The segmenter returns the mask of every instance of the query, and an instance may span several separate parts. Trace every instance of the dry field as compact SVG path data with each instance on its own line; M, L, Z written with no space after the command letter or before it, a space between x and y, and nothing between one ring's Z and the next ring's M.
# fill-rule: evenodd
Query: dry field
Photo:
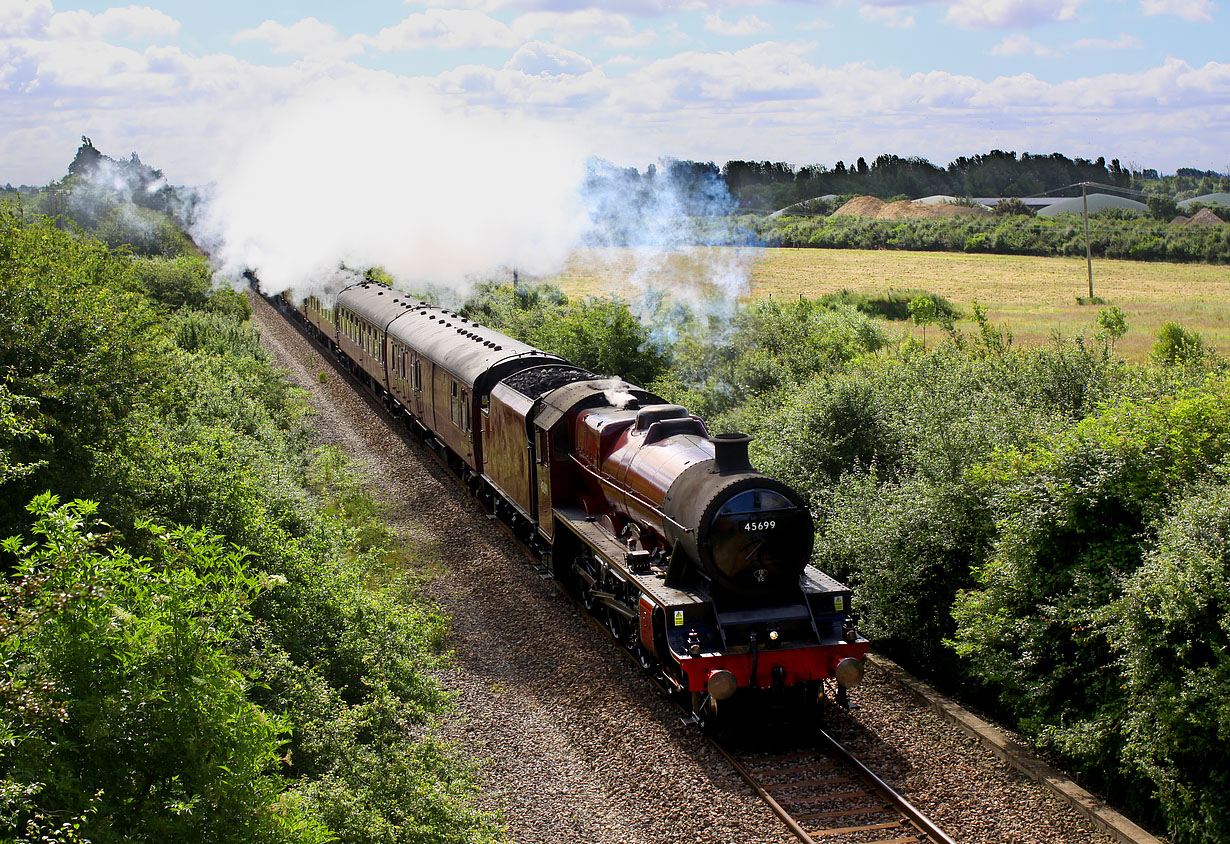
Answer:
M845 289L873 293L896 289L921 289L940 294L967 311L973 299L985 304L994 324L1007 324L1018 344L1047 344L1055 330L1067 336L1091 329L1099 307L1078 304L1076 298L1089 292L1084 259L861 250L722 248L643 256L621 248L578 252L561 275L551 279L571 295L616 293L630 299L647 283L684 293L724 286L748 297L816 297ZM1224 266L1094 260L1094 294L1123 309L1130 329L1118 348L1130 359L1145 359L1154 341L1154 334L1163 322L1176 321L1200 332L1208 343L1230 354L1230 268ZM737 281L745 268L751 289L741 288Z

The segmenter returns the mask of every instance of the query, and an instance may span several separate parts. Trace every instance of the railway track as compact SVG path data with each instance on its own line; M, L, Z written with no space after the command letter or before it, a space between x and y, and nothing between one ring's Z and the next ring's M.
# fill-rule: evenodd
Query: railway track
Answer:
M808 844L956 844L946 834L822 729L816 728L811 741L800 741L797 732L786 749L766 750L780 739L777 735L745 748L724 745L718 736L710 736L709 741L798 839ZM275 309L360 393L380 403L380 398L311 334L304 324L275 305ZM476 499L491 520L515 540L538 576L548 580L552 577L543 561L522 544L512 529L480 499ZM582 606L576 596L557 583L559 590L591 625L620 646L612 632ZM416 442L443 468L454 474L453 469L438 451L425 445L409 426L401 433L406 442ZM661 678L660 687L670 697L670 686ZM632 663L637 658L621 646ZM688 719L693 718L687 708L680 706Z
M955 844L951 838L823 730L817 727L815 747L780 751L752 750L733 752L716 739L713 744L800 841L810 844L846 844Z

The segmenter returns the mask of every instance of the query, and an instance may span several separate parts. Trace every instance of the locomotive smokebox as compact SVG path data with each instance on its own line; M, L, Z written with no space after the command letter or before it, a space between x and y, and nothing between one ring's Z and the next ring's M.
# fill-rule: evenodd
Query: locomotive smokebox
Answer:
M715 448L714 469L721 474L732 472L748 472L753 471L748 454L748 447L753 437L743 433L722 433L709 438Z
M800 576L812 552L815 531L805 502L797 492L778 481L753 470L748 459L748 445L752 438L739 432L710 437L715 456L687 467L672 483L663 502L665 536L676 554L682 553L717 587L731 595L760 596L798 592Z

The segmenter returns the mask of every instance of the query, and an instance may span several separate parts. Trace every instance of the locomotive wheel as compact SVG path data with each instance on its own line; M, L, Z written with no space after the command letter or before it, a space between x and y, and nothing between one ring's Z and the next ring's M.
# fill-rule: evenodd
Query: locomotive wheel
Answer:
M656 664L656 660L651 653L642 646L637 645L634 649L638 662L642 668L648 670L653 668Z
M701 731L707 735L712 735L717 731L720 725L718 702L706 692L694 692L692 696L693 702L693 712Z

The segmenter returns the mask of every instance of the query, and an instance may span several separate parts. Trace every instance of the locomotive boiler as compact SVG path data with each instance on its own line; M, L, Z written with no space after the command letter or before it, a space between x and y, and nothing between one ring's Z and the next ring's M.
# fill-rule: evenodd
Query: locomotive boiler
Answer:
M621 378L600 376L443 309L416 302L385 285L364 281L343 288L331 306L312 296L294 310L341 361L446 458L472 491L511 525L520 537L640 661L687 697L701 724L712 725L727 702L748 689L814 701L823 693L822 682L835 679L838 699L861 680L868 641L858 633L850 608L850 590L809 564L814 538L812 517L802 497L787 484L756 471L749 462L747 435L709 433L702 419Z

